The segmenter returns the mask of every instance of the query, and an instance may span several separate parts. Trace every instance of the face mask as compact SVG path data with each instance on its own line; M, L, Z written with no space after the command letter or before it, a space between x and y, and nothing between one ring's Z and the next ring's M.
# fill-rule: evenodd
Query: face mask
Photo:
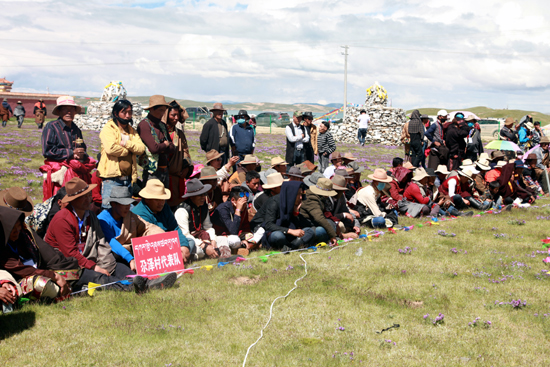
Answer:
M470 127L474 127L474 124L472 123L468 123L469 128Z
M124 125L128 125L129 123L133 122L132 118L128 119L122 119L118 117L116 119L120 124Z
M241 125L245 123L245 119L237 119L237 123L240 125Z
M377 185L377 189L380 191L382 191L384 189L385 185L385 183L378 183Z

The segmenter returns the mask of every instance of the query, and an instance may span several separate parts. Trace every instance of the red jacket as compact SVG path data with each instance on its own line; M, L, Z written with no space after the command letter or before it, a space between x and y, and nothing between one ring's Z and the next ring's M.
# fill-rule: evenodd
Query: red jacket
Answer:
M461 193L460 182L458 177L456 175L445 180L439 187L439 192L445 196L449 196L449 183L451 180L455 180L456 184L455 195Z
M404 195L405 197L408 201L423 204L428 204L430 200L426 195L426 197L422 196L420 189L417 184L416 185L414 182L409 185L405 191Z

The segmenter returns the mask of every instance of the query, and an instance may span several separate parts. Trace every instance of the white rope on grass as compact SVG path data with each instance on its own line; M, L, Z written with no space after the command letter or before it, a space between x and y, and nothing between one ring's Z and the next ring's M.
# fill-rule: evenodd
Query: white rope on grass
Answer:
M245 367L248 355L252 347L254 347L263 337L263 332L269 324L272 318L273 312L273 308L275 303L278 299L285 298L285 299L298 287L297 282L298 282L307 276L308 272L307 271L307 261L301 256L308 255L313 255L321 252L314 251L316 252L300 254L300 257L304 263L304 268L305 272L303 276L295 280L294 286L286 295L275 298L270 307L270 312L269 317L266 323L260 332L261 334L259 338L252 344L248 348L242 366ZM336 249L342 248L347 246L349 244L340 245L335 247L330 250L322 253L329 253Z

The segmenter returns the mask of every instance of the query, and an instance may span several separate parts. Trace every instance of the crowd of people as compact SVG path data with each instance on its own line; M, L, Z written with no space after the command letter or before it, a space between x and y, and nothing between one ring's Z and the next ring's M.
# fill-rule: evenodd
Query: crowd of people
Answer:
M372 229L400 228L399 217L467 216L474 213L468 209L484 210L533 203L539 194L547 193L550 159L548 151L550 140L542 135L539 149L525 157L525 162L500 151L467 158L447 139L462 128L459 116L444 130L442 116L435 128L430 127L425 134L439 153L430 154L427 168L423 167L417 151L424 134L422 116L415 110L408 127L413 164L396 156L389 171L377 167L368 177L372 182L364 187L360 178L363 171L353 154L338 152L327 121L315 127L311 113L295 112L285 131L287 145L286 159L272 156L269 169L261 171L261 162L254 154L256 139L250 116L242 109L235 117L235 124L229 128L223 117L225 110L221 103L215 103L200 135L200 145L205 154L202 164L193 164L184 129L186 112L176 101L166 102L164 95L150 97L147 115L133 128L132 103L121 99L113 105L111 120L100 131L101 152L96 159L90 157L81 131L72 120L83 109L69 96L60 97L52 113L59 119L47 123L42 132L42 152L45 160L40 169L44 173L43 200L35 205L23 188L15 187L0 191L0 216L4 245L0 247L0 299L6 312L20 296L35 300L61 300L93 283L103 285L108 289L142 292L169 287L178 279L175 272L149 279L138 275L131 239L172 231L177 232L184 264L205 259L232 261L260 248L287 252L325 242L334 246L339 239L358 238L362 225ZM442 153L445 146L449 152L445 158ZM138 165L144 168L140 178ZM320 166L314 163L317 153Z

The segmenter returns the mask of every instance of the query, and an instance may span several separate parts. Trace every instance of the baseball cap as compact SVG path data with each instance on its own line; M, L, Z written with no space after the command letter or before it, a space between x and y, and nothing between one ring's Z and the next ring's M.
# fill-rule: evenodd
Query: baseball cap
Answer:
M439 116L448 116L448 112L445 110L439 110L437 114Z

